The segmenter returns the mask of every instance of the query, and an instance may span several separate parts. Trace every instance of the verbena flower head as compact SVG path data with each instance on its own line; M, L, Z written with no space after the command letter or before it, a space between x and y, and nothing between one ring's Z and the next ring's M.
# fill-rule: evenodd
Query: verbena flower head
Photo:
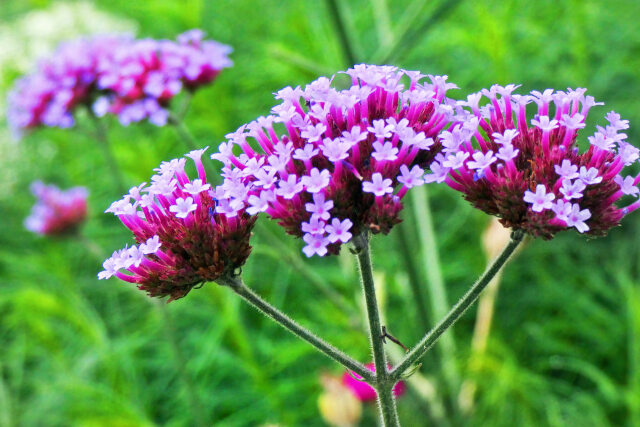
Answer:
M123 36L95 36L97 37L79 39L61 44L52 56L41 61L34 72L18 80L9 95L7 116L10 126L18 133L23 130L40 126L67 128L74 125L74 111L78 106L87 105L92 101L99 73L99 64L109 58L116 47L127 43L129 39Z
M93 106L94 112L99 116L109 113L117 114L121 123L125 125L147 119L152 123L161 126L166 125L169 115L167 108L172 98L183 89L193 91L201 86L212 82L222 69L233 65L227 55L233 50L229 47L212 40L203 40L204 35L202 31L195 29L179 35L176 41L147 39L137 40L117 48L113 56L101 63L98 84L99 89L106 92L104 96L97 99Z
M342 378L342 382L359 400L364 402L376 400L377 396L375 389L365 382L361 380L360 376L351 372L344 372ZM405 393L406 387L403 381L399 381L393 388L393 393L395 397L400 397ZM375 367L373 363L369 363L364 366L371 371L375 373Z
M208 184L201 157L206 149L189 152L187 156L195 163L198 177L191 180L185 172L186 158L181 158L162 163L148 186L144 183L131 189L122 199L113 203L106 211L118 216L124 225L132 231L137 244L114 252L103 264L104 270L97 275L101 280L115 276L125 281L137 284L139 289L146 291L151 296L169 296L169 301L183 297L195 286L206 281L215 281L225 274L230 274L243 265L252 250L249 241L255 219L240 209L231 214L222 213L217 207L215 195Z
M32 209L31 213L25 220L25 227L31 231L43 235L60 235L71 234L77 230L81 224L85 221L87 213L87 202L88 192L86 188L82 187L74 187L67 190L62 190L53 185L45 185L40 181L36 181L31 184L31 190L38 200Z
M589 148L580 152L577 141L579 130L585 127L585 120L592 106L598 105L591 96L585 96L585 89L580 89L555 92L551 89L526 95L511 94L517 86L511 85L505 87L495 86L472 95L459 104L470 109L458 112L464 119L442 135L446 148L437 157L431 169L438 171L439 179L460 192L476 207L489 214L498 216L503 226L524 230L532 235L550 239L560 230L574 228L581 233L599 236L618 224L622 217L640 206L638 200L619 208L616 204L625 195L637 198L640 176L621 176L624 167L632 164L639 159L639 150L625 141L628 136L620 131L628 128L628 122L612 111L606 115L608 126L597 126L597 132L588 138ZM479 102L484 94L490 102L480 108ZM532 106L536 115L530 115Z
M228 140L220 145L219 152L211 157L224 163L224 182L215 190L221 200L218 210L231 213L244 208L251 214L266 212L291 234L302 238L306 244L303 250L307 256L337 253L341 245L365 230L386 233L399 221L398 215L402 207L401 200L409 188L424 184L424 172L440 148L436 136L448 124L452 109L444 93L455 86L446 82L447 76L429 76L430 82L421 84L422 74L389 66L358 65L344 73L351 77L351 84L342 90L332 87L333 78L322 77L302 89L286 87L275 95L282 103L272 109L272 115L261 117L227 136Z

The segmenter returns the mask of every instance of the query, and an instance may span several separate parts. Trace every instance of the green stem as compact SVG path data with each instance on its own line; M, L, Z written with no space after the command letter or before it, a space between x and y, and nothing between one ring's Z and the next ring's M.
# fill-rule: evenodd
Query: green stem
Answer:
M271 305L246 286L240 278L234 277L224 277L218 280L219 284L228 287L247 302L255 308L295 335L311 344L318 350L335 361L364 378L368 382L375 383L375 379L372 373L361 364L330 344L320 338Z
M445 316L450 306L443 277L436 239L436 234L433 223L428 194L426 186L421 186L414 189L412 202L417 224L417 234L420 242L422 263L426 277L427 287L430 296L432 319L432 325ZM456 345L452 334L447 334L439 341L439 349L441 353L441 360L443 376L452 396L459 385L459 376L455 361Z
M525 233L521 230L514 230L511 235L511 240L502 252L486 270L482 275L439 323L423 337L420 341L391 372L391 378L395 381L399 380L406 371L413 365L427 352L446 330L452 326L464 313L468 308L478 297L482 291L508 260L523 239Z
M107 135L107 131L103 123L100 118L96 117L94 113L89 109L89 116L93 122L95 127L95 135L99 145L103 151L105 159L109 168L114 182L117 187L117 190L123 192L127 190L123 180L121 171L113 154Z
M379 408L384 426L400 426L395 401L392 390L395 383L390 377L387 365L382 336L382 330L374 283L370 252L369 237L368 232L364 232L353 239L353 244L356 250L367 311L369 326L369 336L374 359L376 382L375 387L377 391Z
M197 145L193 137L190 132L186 127L183 121L178 116L171 115L168 120L168 124L172 125L179 137L184 143L188 150L192 151L197 149Z
M345 59L350 67L356 64L356 59L350 39L348 36L343 16L336 0L327 0L330 16L336 28Z
M424 300L420 277L415 255L411 247L408 224L404 223L398 227L398 232L399 248L402 253L402 258L409 276L409 283L413 298L415 302L420 323L424 330L428 330L430 323L426 304Z
M199 145L180 117L170 114L168 122L175 130L179 137L190 151L197 150ZM205 153L202 158L204 168L207 174L208 180L211 184L215 183L218 176L213 172L216 170L211 159L209 154Z
M186 369L186 359L178 343L176 330L172 315L167 308L165 303L158 300L154 300L162 315L166 327L164 329L175 360L175 364L183 384L184 390L186 393L189 406L194 419L195 425L200 426L207 426L205 413L194 384L190 375Z
M307 280L330 300L336 307L339 310L347 316L351 327L359 330L360 326L359 314L349 302L338 292L331 286L318 274L300 259L298 251L294 253L278 234L274 232L262 222L256 223L256 232L265 233L271 245L276 246L274 253L280 260L283 260L292 266Z
M400 29L401 33L400 37L396 37L393 43L386 48L383 53L374 55L376 62L381 64L390 63L401 57L405 57L429 31L433 27L448 14L452 12L463 0L443 0L434 12L420 25L408 25ZM414 11L416 17L422 15L419 11Z

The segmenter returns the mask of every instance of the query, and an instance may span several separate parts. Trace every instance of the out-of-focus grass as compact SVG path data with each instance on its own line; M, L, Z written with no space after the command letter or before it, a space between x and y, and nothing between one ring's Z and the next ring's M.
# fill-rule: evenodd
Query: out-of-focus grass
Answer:
M247 307L223 289L211 284L162 309L126 283L94 279L102 261L76 240L51 241L28 234L21 225L33 201L26 188L36 178L66 186L85 184L91 189L91 217L83 233L108 253L131 239L115 218L100 213L119 195L91 135L90 123L82 117L76 129L38 131L15 145L2 141L1 177L8 176L0 197L0 425L195 425L199 422L236 427L274 421L283 425L322 425L316 407L320 372L340 369ZM640 422L640 319L638 217L632 215L606 238L591 241L567 232L551 242L533 241L507 268L496 306L495 325L477 380L479 387L475 411L466 422L472 425L633 425ZM630 140L637 145L640 116L640 35L635 20L640 6L634 1L499 1L473 2L466 0L413 39L395 65L428 73L448 74L463 94L494 83L523 83L524 90L584 86L607 106L593 109L588 123L591 130L611 108L631 120ZM185 122L201 145L217 146L224 134L271 109L273 92L284 86L303 84L322 74L344 69L343 57L323 2L285 2L246 0L227 2L151 0L140 2L118 0L98 3L102 10L138 23L140 36L171 37L191 27L202 27L211 37L233 46L235 66L195 96ZM362 307L354 265L349 256L304 260L296 243L271 223L265 224L300 260L294 264L277 256L273 235L259 231L254 238L255 252L244 269L245 280L264 296L337 345L366 362L369 342L356 321L315 285L309 275L322 279L353 311ZM479 236L488 219L445 188L430 187L430 199L448 298L453 302L483 268ZM421 1L356 1L342 3L359 60L366 61L395 40L412 14L414 26L430 17L439 4ZM122 128L113 120L108 125L115 154L130 186L146 180L158 163L186 151L171 129L141 125ZM374 262L386 285L386 322L394 335L409 345L423 334L394 236L374 238ZM454 328L455 364L464 377L473 322L472 312ZM1 4L0 19L7 27L31 11L49 8L54 1L12 1ZM422 425L432 414L411 392L398 404L405 425ZM437 351L426 356L421 371L442 391L441 356ZM455 425L464 420L448 402L445 416ZM0 88L6 89L15 75L7 65ZM373 11L385 3L390 15L384 21ZM374 408L368 409L363 426L375 420ZM418 256L419 242L410 240L410 251ZM399 227L415 227L416 217ZM293 268L297 263L314 273ZM441 394L443 403L456 400Z

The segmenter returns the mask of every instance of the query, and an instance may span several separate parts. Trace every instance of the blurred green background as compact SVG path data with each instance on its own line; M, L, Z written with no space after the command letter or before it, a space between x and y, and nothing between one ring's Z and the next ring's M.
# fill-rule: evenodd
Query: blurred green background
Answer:
M274 425L324 425L316 402L322 391L320 374L342 375L340 368L249 308L223 288L210 284L169 305L151 299L119 280L96 281L104 255L131 242L130 234L114 217L101 213L121 194L111 180L88 119L82 116L73 130L40 130L14 142L4 123L4 100L14 78L29 70L61 40L92 32L130 31L144 37L169 38L197 26L212 38L232 46L235 65L195 96L185 122L201 146L217 146L226 133L268 111L274 103L272 92L345 69L348 65L326 1L210 0L116 0L79 3L41 0L0 0L0 375L0 426ZM640 425L640 216L634 213L604 239L590 240L569 231L550 242L532 240L505 271L486 352L478 356L471 353L475 306L454 328L446 340L427 356L407 394L398 402L403 425ZM640 3L634 0L446 1L338 0L357 62L387 63L432 74L446 74L462 89L451 93L457 99L492 84L522 83L521 91L583 87L607 106L592 109L586 132L604 122L604 114L613 108L632 123L628 140L638 146L640 115ZM429 232L424 196L407 202L405 221L388 236L374 238L374 262L389 330L408 346L417 341L438 313L460 296L486 265L480 237L490 220L446 187L427 188L446 297L445 307L430 291L439 278L430 241L414 237ZM363 362L369 359L369 345L362 327L360 292L355 264L347 250L339 257L307 260L300 252L301 244L264 219L254 238L254 252L244 269L245 281L278 307ZM27 233L22 223L34 201L27 187L35 178L65 187L84 185L90 188L90 216L81 239L52 240ZM130 187L148 179L153 167L186 151L173 129L143 124L123 128L112 118L106 122L115 154ZM477 384L473 410L462 410L458 400L464 381ZM409 281L413 280L425 301L426 319L420 316ZM375 425L375 407L365 405L362 425ZM407 274L406 256L413 257L415 275Z

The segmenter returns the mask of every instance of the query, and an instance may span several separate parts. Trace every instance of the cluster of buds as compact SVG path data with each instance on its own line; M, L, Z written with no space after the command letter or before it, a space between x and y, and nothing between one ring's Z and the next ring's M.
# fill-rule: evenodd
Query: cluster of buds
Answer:
M640 176L621 176L622 169L639 160L639 150L625 141L627 135L620 132L628 127L628 122L612 111L605 116L609 124L604 127L598 126L596 133L588 138L589 148L581 153L577 144L578 131L585 127L585 120L590 109L598 103L582 89L555 92L550 89L525 95L512 94L516 86L510 85L505 87L496 86L468 96L467 101L459 102L458 121L440 135L442 149L431 166L434 181L443 182L459 192L476 207L489 214L498 216L505 227L524 230L532 235L550 239L559 231L573 227L579 232L599 236L618 224L622 217L640 206L638 200L620 208L614 204L626 195L638 198ZM537 112L531 120L527 115L527 105L537 105ZM483 94L490 102L481 108L479 104Z
M421 185L430 180L425 171L441 147L436 136L450 121L453 110L452 102L445 97L446 91L456 86L446 82L446 76L429 76L431 83L421 83L422 74L389 66L358 65L346 71L351 83L347 89L339 90L332 87L333 78L322 77L302 89L287 87L277 92L276 97L282 103L272 109L272 115L259 118L229 135L212 159L222 161L224 182L214 190L219 201L218 212L232 215L243 209L253 215L264 211L293 235L302 238L307 245L302 249L307 256L333 254L353 236L368 230L374 233L387 233L399 220L398 215L402 207L401 200L409 188ZM233 152L237 148L243 152L238 155Z
M122 280L136 284L151 296L168 296L170 301L183 297L195 286L208 281L216 281L224 275L233 275L245 262L251 251L249 241L255 218L242 210L230 215L218 212L216 200L207 179L201 156L207 148L186 154L195 163L198 178L190 180L185 172L186 158L175 159L161 164L148 187L145 183L130 189L129 193L106 209L117 216L132 232L137 244L114 252L103 264L104 270L97 275L101 280L114 276Z
M227 56L232 50L227 46L211 40L203 40L203 33L199 30L191 30L177 37L177 41L145 39L138 40L125 36L100 36L72 41L61 45L51 57L40 62L35 72L18 80L8 99L8 121L17 134L22 130L42 126L67 128L74 125L74 112L79 105L92 109L94 114L100 116L110 113L117 114L123 125L147 119L158 126L166 124L169 114L167 108L172 98L184 88L190 92L211 82L223 68L231 66L232 62Z
M147 119L155 125L164 126L169 118L168 106L172 98L182 90L193 91L200 87L213 81L223 68L230 67L232 63L228 56L232 48L212 40L203 40L204 34L201 30L194 29L178 36L176 41L147 39L137 40L125 45L116 46L112 55L100 64L100 76L97 82L97 88L105 94L98 98L93 105L94 114L101 116L110 113L116 114L123 125Z
M87 212L87 202L88 192L86 188L82 187L74 187L67 190L62 190L53 185L46 185L40 181L36 181L31 184L31 190L38 200L32 209L31 214L25 219L25 227L31 231L43 235L53 235L57 236L71 234L77 231L86 218Z
M34 73L19 79L8 96L8 107L7 116L9 124L16 132L33 127L44 126L65 128L73 126L74 122L73 112L78 106L87 105L91 102L99 74L99 64L110 56L116 46L126 45L130 39L124 37L103 36L91 38L80 39L62 44L51 57L41 61Z

